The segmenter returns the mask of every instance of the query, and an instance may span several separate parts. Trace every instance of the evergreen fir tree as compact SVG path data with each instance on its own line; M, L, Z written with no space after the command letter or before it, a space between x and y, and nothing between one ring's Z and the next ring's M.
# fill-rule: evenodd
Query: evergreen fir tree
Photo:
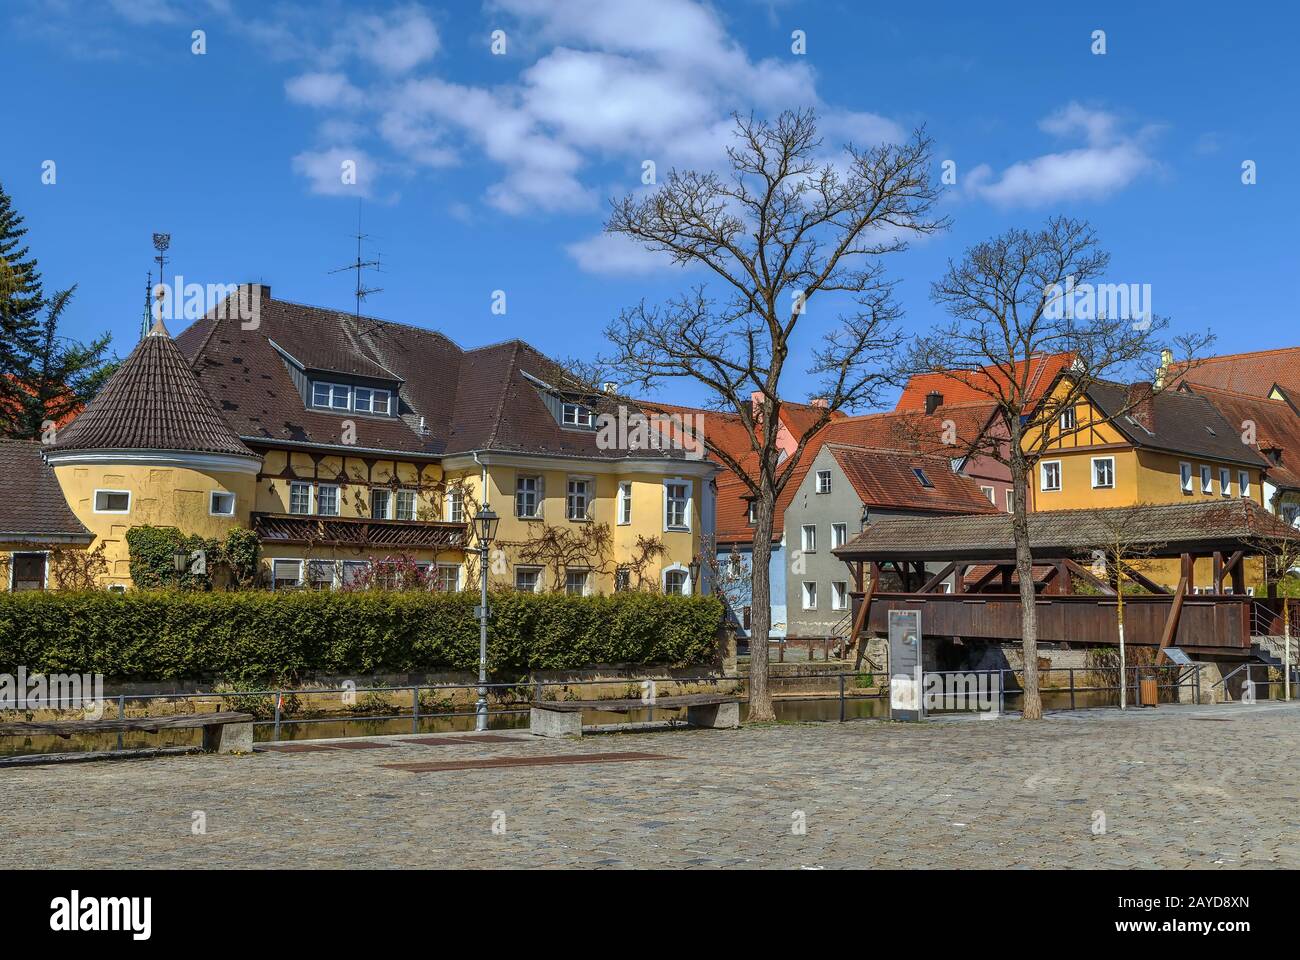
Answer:
M22 353L16 374L23 387L16 399L15 415L5 432L10 436L31 439L43 439L47 421L57 424L89 402L118 365L117 359L106 356L112 335L106 333L86 344L59 336L59 325L62 314L75 291L74 287L55 293L46 303L46 312L38 324L36 334L29 339Z
M29 250L22 240L28 230L23 226L23 218L13 208L11 199L0 184L0 428L5 427L17 411L22 391L18 380L25 350L37 334L43 296L41 278L36 260L29 256Z

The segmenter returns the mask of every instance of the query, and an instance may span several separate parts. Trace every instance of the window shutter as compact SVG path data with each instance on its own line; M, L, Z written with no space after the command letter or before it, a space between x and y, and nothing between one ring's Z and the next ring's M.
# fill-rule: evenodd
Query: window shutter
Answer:
M535 516L539 518L544 517L545 485L545 480L544 475L538 475L536 484L537 496L537 508Z

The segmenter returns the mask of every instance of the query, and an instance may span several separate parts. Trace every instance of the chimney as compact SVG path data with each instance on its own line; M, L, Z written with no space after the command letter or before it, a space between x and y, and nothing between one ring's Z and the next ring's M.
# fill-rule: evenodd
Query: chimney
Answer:
M936 390L932 390L925 396L925 411L926 415L932 415L938 407L942 406L944 399L943 394Z
M815 408L820 408L825 409L828 405L828 400L824 397L815 397L810 400L810 405Z
M1129 408L1128 416L1137 422L1149 433L1154 433L1154 423L1153 386L1143 381L1129 385L1126 403Z
M1160 365L1155 372L1154 386L1156 390L1162 390L1164 389L1169 370L1173 363L1173 352L1168 348L1162 348L1160 355Z
M607 381L601 384L602 392L607 395L615 395L618 390L618 383L611 381Z

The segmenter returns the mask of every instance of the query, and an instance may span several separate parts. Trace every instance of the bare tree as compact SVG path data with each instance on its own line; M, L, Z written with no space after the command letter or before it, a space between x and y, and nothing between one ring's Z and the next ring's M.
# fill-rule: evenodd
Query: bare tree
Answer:
M629 382L648 390L671 378L689 378L708 388L711 408L736 414L748 435L751 456L739 458L704 437L697 439L743 481L754 503L750 718L758 721L774 717L768 688L767 643L770 620L769 558L776 500L797 466L808 440L838 411L874 403L892 376L886 369L902 342L896 325L901 313L879 258L905 249L909 235L930 234L947 226L947 219L931 216L939 192L931 177L931 141L919 130L904 144L883 144L862 151L850 145L832 161L823 159L813 111L783 112L774 122L736 116L736 143L727 150L731 175L676 170L648 197L616 200L605 230L669 255L677 264L702 266L724 292L715 298L705 283L654 308L643 302L622 312L606 331L615 351L605 362ZM818 382L814 395L826 403L819 418L804 430L791 457L778 462L777 437L786 367L796 330L812 304L829 298L836 314L806 370Z
M1124 512L1099 511L1096 517L1098 530L1091 547L1093 559L1092 573L1113 585L1116 596L1116 619L1119 659L1119 698L1122 711L1127 705L1127 662L1125 642L1125 579L1143 586L1150 582L1145 573L1152 568L1152 560L1164 543L1152 541L1148 532L1154 525L1144 519L1153 504L1143 502Z
M953 317L914 343L909 365L913 371L941 374L976 390L996 405L995 422L1000 428L982 433L978 449L964 452L989 456L1009 467L1013 488L1013 529L1021 605L1021 627L1025 666L1023 718L1041 718L1037 663L1037 625L1027 515L1029 474L1039 459L1061 436L1060 420L1100 381L1125 380L1139 373L1146 379L1161 365L1161 346L1168 346L1181 362L1167 365L1168 375L1126 394L1127 400L1106 411L1097 410L1091 426L1110 423L1148 402L1154 392L1176 386L1213 338L1208 335L1182 335L1167 341L1168 319L1150 314L1134 318L1125 310L1073 310L1075 290L1096 291L1095 282L1110 263L1089 223L1057 216L1035 231L1014 229L969 248L960 263L950 262L945 276L932 285L931 297ZM1071 357L1068 373L1054 395L1040 395L1032 359L1061 352Z

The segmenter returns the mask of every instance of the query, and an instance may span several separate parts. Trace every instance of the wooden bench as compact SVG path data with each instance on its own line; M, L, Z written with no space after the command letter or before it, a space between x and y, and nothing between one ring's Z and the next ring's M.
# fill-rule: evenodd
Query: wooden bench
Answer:
M215 712L151 718L137 718L35 722L0 722L0 736L54 735L65 739L81 734L130 732L134 731L154 733L166 730L203 728L202 745L205 751L221 753L253 753L253 715L236 712Z
M552 737L582 736L581 713L585 710L619 713L629 713L636 710L686 708L688 725L696 727L734 729L739 727L739 697L710 694L688 694L690 695L658 697L648 702L638 698L601 700L533 701L530 706L530 731L537 736Z

